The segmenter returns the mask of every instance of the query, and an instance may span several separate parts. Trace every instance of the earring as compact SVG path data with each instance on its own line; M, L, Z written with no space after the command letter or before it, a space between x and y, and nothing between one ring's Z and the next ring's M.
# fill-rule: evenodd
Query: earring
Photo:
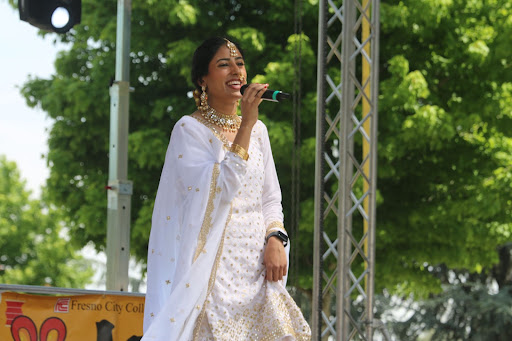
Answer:
M206 108L208 104L207 101L206 86L204 85L203 84L201 88L202 92L200 98L201 103L201 107L202 107Z

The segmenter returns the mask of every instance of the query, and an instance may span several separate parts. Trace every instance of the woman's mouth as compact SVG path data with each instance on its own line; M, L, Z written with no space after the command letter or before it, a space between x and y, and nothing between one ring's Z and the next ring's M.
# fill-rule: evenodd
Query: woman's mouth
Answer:
M241 86L242 85L240 80L232 80L226 83L229 87L236 89L240 90Z

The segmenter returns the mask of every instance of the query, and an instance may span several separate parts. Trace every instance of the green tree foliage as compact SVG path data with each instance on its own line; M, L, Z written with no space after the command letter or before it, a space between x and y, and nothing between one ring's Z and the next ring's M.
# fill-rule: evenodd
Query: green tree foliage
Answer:
M20 179L20 175L15 163L7 161L5 156L0 156L0 283L9 284L46 285L64 287L82 288L89 282L92 275L92 271L82 257L78 255L65 238L61 237L64 230L61 225L59 214L54 210L45 206L40 200L33 200L29 198L30 193L25 189L25 182Z
M269 82L272 88L292 91L295 74L296 47L301 43L304 119L304 138L303 163L306 167L302 181L304 198L311 197L314 156L314 122L315 70L314 43L305 35L294 35L294 17L293 4L288 2L254 1L239 2L177 1L133 1L131 53L131 85L135 88L130 102L129 177L134 183L134 194L132 200L131 249L136 258L145 262L152 209L162 165L173 124L182 116L194 112L196 103L187 95L193 88L189 78L192 53L200 42L210 35L229 35L241 43L244 48L250 80ZM73 242L77 246L82 246L91 241L100 249L104 248L106 235L106 185L108 168L109 98L108 87L115 70L115 3L86 0L82 2L82 24L66 35L55 37L71 44L69 50L61 52L55 64L57 73L50 79L31 79L22 90L29 105L42 107L54 121L49 138L49 152L47 156L50 173L47 185L51 202L65 211ZM290 156L292 152L292 102L277 105L270 103L262 104L261 117L268 125L284 194L290 193ZM316 7L308 4L304 9L304 25L314 32L316 25ZM284 195L286 216L290 217L290 196ZM304 258L311 264L311 249L307 247L310 257ZM305 235L305 245L313 237ZM305 273L309 274L311 269L305 268Z
M497 261L496 247L511 237L511 157L512 79L508 50L512 43L511 1L501 0L388 0L381 4L381 34L379 126L379 192L376 283L379 291L385 287L405 293L414 291L421 294L439 290L441 281L433 275L438 264L479 272ZM131 250L139 260L145 260L152 208L166 147L173 124L182 116L194 111L194 102L186 96L193 88L189 80L191 54L198 43L210 35L230 35L244 45L250 81L266 81L274 88L290 91L295 75L298 46L302 57L301 88L301 215L298 238L294 240L294 247L300 250L300 288L311 289L315 127L317 19L317 1L302 1L304 34L294 35L294 1L231 1L177 0L135 1L132 10L131 85L135 88L130 101L129 176L133 182ZM42 107L55 122L50 133L47 159L50 170L48 188L52 203L65 211L73 242L80 247L91 241L100 249L105 246L107 171L108 167L109 83L114 74L116 10L115 2L84 0L81 25L59 39L70 43L69 50L61 52L56 62L56 74L49 79L30 79L22 89L29 105ZM285 215L289 223L291 215L292 104L263 103L262 118L269 128L276 162L284 195Z
M488 273L471 273L446 269L439 273L446 277L445 282L450 284L443 285L443 292L428 299L419 301L390 299L388 295L379 297L377 301L378 310L385 310L383 318L391 321L387 326L399 340L429 340L436 341L459 340L489 340L504 341L512 339L512 243L508 243L499 249L499 263ZM396 315L397 311L404 312L404 317L396 317L389 319L390 315Z
M438 264L443 264L450 269L466 269L471 272L480 272L485 268L489 268L498 261L497 247L510 239L512 228L512 137L512 71L509 55L509 47L512 43L512 2L508 0L406 0L402 1L386 1L382 4L381 67L381 91L379 107L379 174L378 185L382 198L378 211L377 257L380 287L395 282L405 292L427 293L440 288L441 280L434 275Z
M497 292L489 293L489 289L481 283L459 283L446 286L443 293L432 298L418 302L408 301L391 304L389 298L385 300L388 308L407 311L406 318L398 322L394 316L386 326L398 340L424 340L437 341L460 340L484 340L507 341L512 338L512 312L511 308L512 300L512 287L508 286ZM379 304L383 304L381 297Z

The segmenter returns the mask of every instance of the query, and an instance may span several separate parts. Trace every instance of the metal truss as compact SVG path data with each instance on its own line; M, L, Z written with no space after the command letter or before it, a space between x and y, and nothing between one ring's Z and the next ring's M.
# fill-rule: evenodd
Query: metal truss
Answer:
M381 325L374 321L373 311L374 297L375 243L375 214L376 200L378 69L379 31L379 0L321 0L319 12L317 134L315 199L314 274L312 330L314 340L373 340L374 329Z

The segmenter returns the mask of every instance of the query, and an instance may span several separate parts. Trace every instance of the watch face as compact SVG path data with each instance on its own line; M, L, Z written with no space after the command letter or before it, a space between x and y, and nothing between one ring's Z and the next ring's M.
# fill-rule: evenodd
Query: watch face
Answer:
M278 237L282 240L286 242L288 239L287 235L280 231L278 231Z

